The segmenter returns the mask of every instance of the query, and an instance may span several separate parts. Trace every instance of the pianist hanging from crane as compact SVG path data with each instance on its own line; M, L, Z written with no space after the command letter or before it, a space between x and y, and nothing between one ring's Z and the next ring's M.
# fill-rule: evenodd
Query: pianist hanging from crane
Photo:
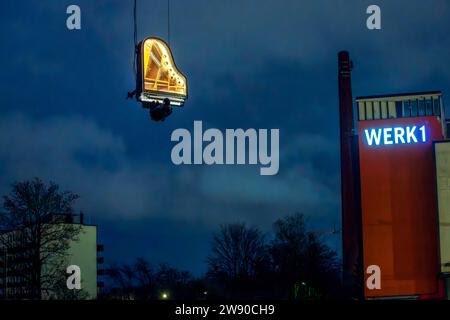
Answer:
M135 59L136 63L136 90L131 95L135 94L138 101L141 102L143 107L149 109L151 120L160 121L165 120L172 112L172 107L182 107L187 97L187 79L176 66L173 56L168 44L158 38L152 37L148 37L136 45L136 55ZM170 21L169 0L168 1L168 36L170 44ZM135 25L135 44L137 39L136 24L136 0L135 1L134 13Z

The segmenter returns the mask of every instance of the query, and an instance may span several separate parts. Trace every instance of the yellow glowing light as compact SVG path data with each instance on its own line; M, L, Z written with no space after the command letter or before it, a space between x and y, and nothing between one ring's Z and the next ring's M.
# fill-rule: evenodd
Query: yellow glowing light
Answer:
M153 94L152 97L157 98L173 97L177 101L184 102L187 96L187 83L186 78L177 68L175 64L170 50L166 43L159 39L153 38L148 38L143 42L142 57L142 92Z

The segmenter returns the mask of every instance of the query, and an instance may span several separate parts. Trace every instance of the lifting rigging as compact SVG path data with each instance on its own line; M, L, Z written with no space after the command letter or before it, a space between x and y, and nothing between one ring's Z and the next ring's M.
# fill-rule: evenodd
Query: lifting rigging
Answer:
M176 65L170 47L170 2L167 0L168 26L167 30L169 45L159 38L153 37L149 37L137 43L137 0L134 0L133 17L134 15L134 41L135 51L134 55L133 68L136 78L136 89L128 94L127 98L131 98L135 96L137 101L141 102L143 108L149 109L151 119L155 121L164 121L172 112L172 107L182 107L187 97L187 79L179 70Z

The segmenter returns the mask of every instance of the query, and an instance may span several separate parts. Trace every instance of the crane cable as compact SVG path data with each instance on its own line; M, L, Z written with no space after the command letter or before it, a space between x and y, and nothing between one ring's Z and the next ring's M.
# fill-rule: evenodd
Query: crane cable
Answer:
M134 27L133 34L134 44L134 48L135 52L134 53L133 66L133 70L136 76L137 72L137 65L136 67L137 57L138 42L137 37L137 0L134 0L133 11L133 21ZM167 36L169 48L171 44L171 40L170 38L171 34L170 23L170 16L171 12L170 11L170 0L167 0Z
M133 34L134 45L133 66L133 71L136 78L137 76L137 60L138 50L137 29L137 0L134 0L133 9L133 27L134 25ZM167 0L167 32L168 44L170 48L170 0ZM127 99L132 98L136 91L132 91L134 92L128 92L128 94Z
M133 70L135 74L135 77L137 74L137 68L136 64L137 56L137 51L138 47L137 42L137 0L134 0L133 14L134 26L134 51L133 66Z
M133 66L132 66L135 78L136 80L137 76L137 56L138 52L137 39L137 0L134 0L133 12L134 34L134 45L133 62ZM128 90L126 99L132 99L136 94L136 89L132 90L134 91L129 91Z
M167 28L168 44L170 48L170 0L167 0Z

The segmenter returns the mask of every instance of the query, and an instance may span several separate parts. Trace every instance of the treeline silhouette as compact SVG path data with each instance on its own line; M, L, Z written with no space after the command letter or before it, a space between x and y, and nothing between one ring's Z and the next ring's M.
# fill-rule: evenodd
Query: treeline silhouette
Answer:
M305 215L298 213L277 220L273 225L273 233L270 240L256 227L249 227L245 224L223 224L214 235L207 261L208 271L201 277L195 277L187 271L181 271L164 264L155 267L143 258L138 258L133 264L112 265L106 270L107 284L100 298L105 299L144 300L166 299L183 300L241 299L325 299L342 298L340 263L335 252L325 243L321 233L308 231Z
M141 257L130 264L113 264L105 269L105 286L97 297L101 299L138 300L173 299L185 300L214 299L317 299L340 298L345 296L341 290L340 265L335 252L324 242L323 233L309 231L304 214L297 213L277 220L273 225L273 233L266 235L257 227L251 227L241 223L221 225L213 236L210 251L207 255L207 271L202 277L195 277L187 271L182 271L165 264L153 265ZM77 240L81 232L80 224L73 223L74 214L73 205L79 196L69 191L63 191L54 182L46 183L37 178L12 184L10 194L3 196L3 210L0 214L0 299L83 299L87 292L67 290L66 282L70 243Z

